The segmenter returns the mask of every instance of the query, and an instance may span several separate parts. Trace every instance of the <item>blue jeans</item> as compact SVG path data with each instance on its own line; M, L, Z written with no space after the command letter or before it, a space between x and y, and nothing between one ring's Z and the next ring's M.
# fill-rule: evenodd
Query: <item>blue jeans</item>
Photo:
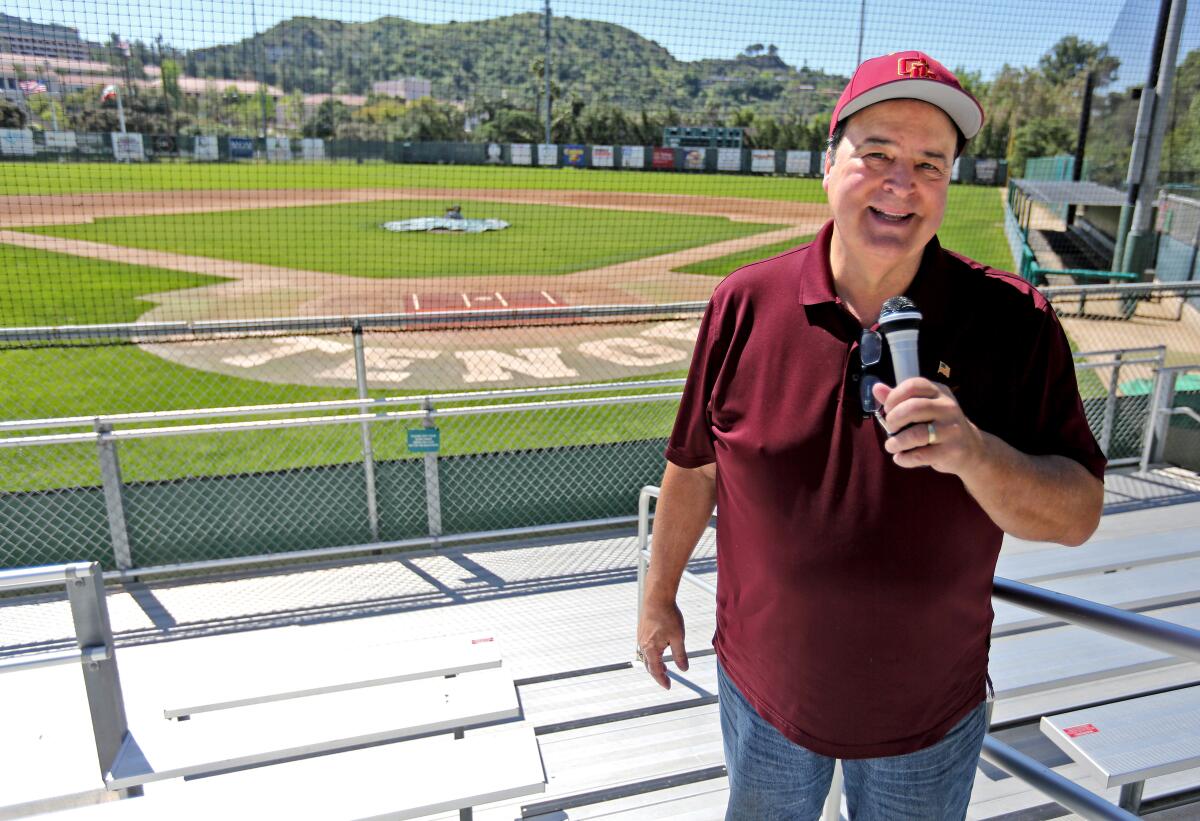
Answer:
M778 821L819 818L831 783L835 760L812 752L786 738L756 712L718 666L720 713L730 795L725 821ZM975 708L935 745L903 756L842 760L845 789L851 821L957 821L965 818L974 780L974 775L986 730L985 701Z

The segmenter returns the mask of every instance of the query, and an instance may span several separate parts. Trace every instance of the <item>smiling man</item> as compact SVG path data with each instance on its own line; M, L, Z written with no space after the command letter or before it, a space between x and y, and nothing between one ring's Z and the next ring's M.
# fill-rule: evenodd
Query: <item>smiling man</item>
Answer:
M716 650L731 819L814 819L829 787L835 759L843 759L848 806L853 819L962 819L966 812L984 732L992 579L1003 534L1076 545L1093 533L1102 508L1104 459L1085 421L1067 340L1050 305L1026 282L942 249L935 236L945 214L952 164L984 119L979 103L935 60L915 50L869 60L858 68L834 110L823 181L833 215L811 244L742 268L717 286L703 322L667 456L637 641L648 671L665 688L671 683L662 655L669 648L679 669L688 670L677 590L683 569L716 504L718 576ZM896 385L877 321L884 301L901 294L921 310L920 375Z

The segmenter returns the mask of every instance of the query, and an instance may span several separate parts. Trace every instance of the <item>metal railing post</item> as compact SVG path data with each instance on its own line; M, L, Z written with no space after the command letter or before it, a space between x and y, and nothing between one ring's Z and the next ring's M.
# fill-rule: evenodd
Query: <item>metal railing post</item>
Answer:
M377 493L371 425L370 421L363 421L360 425L368 518L371 540L377 543L380 539ZM365 349L361 322L354 322L352 331L355 360L355 372L359 399L368 399L367 369L365 359Z
M126 570L133 568L131 548L123 502L123 486L116 444L109 436L112 432L112 426L97 419L94 426L96 430L101 479L114 558L117 569Z
M81 665L95 739L98 762L102 778L109 772L127 732L127 720L117 666L101 568L98 563L92 562L83 573L68 578L66 585L78 646L81 652L103 645L107 658L84 660Z
M423 456L429 536L437 538L443 531L442 522L439 465L439 453L433 452L426 452ZM435 409L431 398L427 397L423 404L425 412L425 428L434 428L434 417Z
M1150 464L1162 461L1165 448L1165 442L1169 418L1167 411L1173 405L1176 371L1160 368L1156 371L1146 423L1145 437L1140 465L1140 471L1144 473L1148 470Z
M639 624L641 618L645 588L645 579L647 568L650 542L649 519L650 500L658 495L659 489L653 486L644 486L639 493L638 517L637 554L636 560L637 574L637 619ZM635 638L635 659L637 655L636 638Z
M1109 388L1105 406L1101 432L1100 447L1105 456L1109 456L1115 419L1117 402L1117 393L1123 352L1119 351L1114 354L1114 364L1111 374Z

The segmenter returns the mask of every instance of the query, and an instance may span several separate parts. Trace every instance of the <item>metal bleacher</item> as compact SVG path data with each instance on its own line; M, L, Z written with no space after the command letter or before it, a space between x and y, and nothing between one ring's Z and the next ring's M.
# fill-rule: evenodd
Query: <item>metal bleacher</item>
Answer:
M101 778L77 664L0 675L0 703L28 705L10 720L0 750L0 820L117 797L105 787L141 783L144 795L78 810L81 818L192 817L178 807L204 815L334 818L405 817L507 819L717 819L723 817L726 787L717 717L715 660L707 646L714 627L713 599L702 587L683 585L679 601L687 619L692 667L663 692L631 661L636 604L635 541L627 535L412 553L314 567L276 569L255 607L271 619L231 610L238 589L261 581L263 570L170 583L118 586L107 592L131 734L160 752L146 758L158 781L145 771L107 786ZM1041 721L1089 710L1124 711L1159 693L1184 693L1200 684L1200 663L1074 625L1023 612L999 599L991 668L997 689L992 738L1115 806L1127 790L1086 763L1073 761L1040 730ZM1107 515L1090 544L1074 550L1007 539L997 575L1130 609L1170 622L1200 628L1200 500L1182 495L1178 503ZM1049 797L985 759L978 770L969 818L1016 821L1066 815ZM1200 772L1184 755L1174 758L1191 768L1149 775L1138 795L1142 813L1159 819L1196 817ZM444 722L430 704L460 681L498 676L512 698L500 713L472 709ZM4 601L5 628L29 650L62 650L46 627L58 602L42 598ZM272 759L316 740L329 728L343 732L332 753L189 779L221 761L240 768L268 747ZM349 603L370 590L360 616L331 619L288 616L303 609L308 584ZM240 741L212 742L198 771L164 756L188 734L204 735L209 722ZM137 629L149 600L180 618L155 638ZM711 530L702 540L690 570L707 583L716 582ZM411 738L423 722L432 733L456 723L473 725L458 739L450 733ZM358 749L340 749L348 737L399 729ZM247 728L250 716L284 729L268 738ZM422 594L379 598L385 590L417 590ZM533 767L544 783L525 783ZM181 745L199 756L203 745Z

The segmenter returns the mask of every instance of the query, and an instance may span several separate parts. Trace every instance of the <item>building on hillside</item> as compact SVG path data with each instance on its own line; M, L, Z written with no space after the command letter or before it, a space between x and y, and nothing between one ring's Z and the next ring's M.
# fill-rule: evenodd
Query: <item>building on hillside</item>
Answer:
M36 57L82 60L90 59L89 43L81 39L77 29L55 24L40 24L0 12L0 50L13 54Z
M432 82L427 79L411 77L376 82L372 84L372 93L401 98L409 102L432 96Z

